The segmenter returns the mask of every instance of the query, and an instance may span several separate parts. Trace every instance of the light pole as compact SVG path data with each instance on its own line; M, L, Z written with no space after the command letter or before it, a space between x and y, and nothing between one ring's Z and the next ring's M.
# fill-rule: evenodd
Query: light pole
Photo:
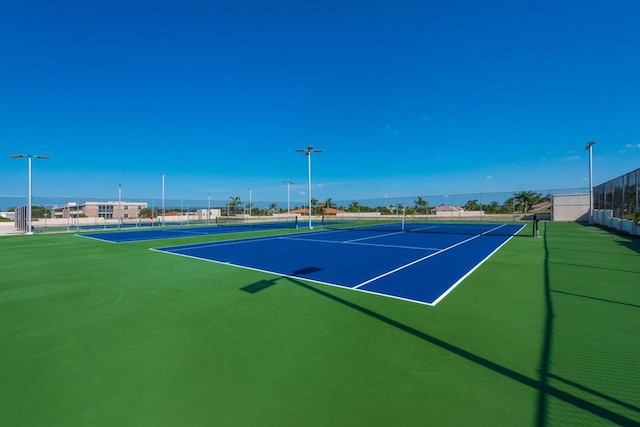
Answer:
M9 156L12 158L28 158L28 188L27 211L27 230L26 234L33 235L32 224L32 158L44 159L48 159L51 157L44 155L18 154L14 154Z
M162 224L164 227L165 223L165 174L161 172L162 182L162 189L161 193L162 203Z
M208 201L207 218L207 224L209 224L210 220L210 209L211 197L209 192L208 195Z
M308 207L309 229L312 229L311 210L311 200L312 196L311 191L311 153L319 153L323 151L316 149L310 144L306 149L297 149L296 152L303 152L307 156L308 162Z
M589 151L589 224L593 224L593 192L592 169L592 146L595 145L595 141L591 141L585 146L585 150Z
M289 181L283 181L283 183L287 184L287 214L291 213L290 212L290 185L294 184L293 182Z
M120 230L122 223L122 209L121 200L122 188L122 184L119 184L118 197L118 227Z
M251 188L248 189L249 193L249 202L248 211L249 219L251 216L252 196L252 192Z
M68 224L67 231L70 231L70 227L73 223L71 211L72 207L74 207L76 211L76 217L77 215L77 210L76 203L72 202L68 202Z

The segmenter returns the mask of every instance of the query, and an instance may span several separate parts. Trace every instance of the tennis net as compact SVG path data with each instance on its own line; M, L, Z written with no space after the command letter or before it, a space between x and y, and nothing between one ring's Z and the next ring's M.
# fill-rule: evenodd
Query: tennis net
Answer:
M258 218L254 217L249 218L247 217L220 217L216 218L215 222L217 226L240 227L262 229L287 228L297 228L298 221L296 216L288 216L279 218L271 217Z
M331 230L342 230L383 232L408 232L442 234L476 235L499 236L508 236L525 235L522 231L527 224L523 222L513 223L479 222L458 222L430 221L422 219L365 220L361 219L328 219L323 221L323 228Z

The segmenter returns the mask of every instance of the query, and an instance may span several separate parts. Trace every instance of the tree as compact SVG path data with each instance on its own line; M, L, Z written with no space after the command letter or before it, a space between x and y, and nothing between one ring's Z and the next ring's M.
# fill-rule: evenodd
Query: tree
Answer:
M489 203L484 205L485 211L490 214L496 214L499 212L500 208L500 207L497 201L493 201Z
M355 201L352 201L349 205L346 210L349 212L356 212L360 211L360 206L359 202Z
M507 198L503 204L501 209L501 213L511 213L515 212L515 202L514 198Z
M236 196L235 197L231 196L229 200L228 205L229 208L234 215L238 212L237 211L238 206L243 204L240 197Z
M335 203L334 205L332 198L327 198L325 202L324 203L324 207L327 208L333 208L335 207Z
M535 204L539 201L541 197L539 194L529 191L522 191L514 195L514 199L516 200L517 204L516 206L526 214L531 206Z
M421 197L423 196L419 196L415 199L414 203L416 207L416 211L417 210L420 208L424 208L425 214L429 213L428 212L428 201L425 200Z
M480 205L476 199L468 201L463 208L468 211L477 211L481 210L481 206Z
M39 206L35 205L37 206L32 206L32 218L36 218L40 219L42 218L46 218L50 216L50 210L49 210L43 206Z

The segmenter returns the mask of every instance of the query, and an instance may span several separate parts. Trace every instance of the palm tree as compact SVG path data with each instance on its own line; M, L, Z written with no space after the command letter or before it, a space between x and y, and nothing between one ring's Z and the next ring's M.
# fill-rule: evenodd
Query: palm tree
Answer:
M506 213L511 213L515 212L515 201L513 197L509 198L507 198L502 206L502 211Z
M318 203L318 199L312 198L311 197L310 203L311 201L311 206L309 206L310 211L313 216L314 213L314 207L316 207Z
M357 212L360 210L360 206L359 202L355 201L352 201L349 205L346 210L350 212Z
M424 208L425 212L426 215L427 213L428 205L428 201L425 200L421 197L423 196L418 196L415 200L414 202L417 210L420 208Z
M237 211L237 207L242 204L243 204L240 197L237 196L233 197L233 196L229 198L228 207L230 208L234 215L235 215Z
M477 200L478 199L476 199L468 201L463 208L468 211L476 211L481 210L481 208Z
M334 208L335 206L335 205L332 200L332 198L327 198L325 202L324 203L324 207L327 208Z
M497 201L493 201L488 204L484 205L487 213L494 214L499 212L499 205Z
M522 208L523 213L527 213L530 207L538 202L540 198L540 195L533 192L527 191L522 191L519 193L515 193L514 197L518 204L518 207Z

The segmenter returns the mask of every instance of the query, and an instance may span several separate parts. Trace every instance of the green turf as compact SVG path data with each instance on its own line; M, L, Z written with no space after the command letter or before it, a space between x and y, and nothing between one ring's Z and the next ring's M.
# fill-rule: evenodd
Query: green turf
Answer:
M640 241L581 224L548 223L542 227L542 238L514 238L435 307L431 307L147 250L151 247L239 236L216 236L112 245L67 234L0 237L0 424L8 426L178 426L433 426L634 425L640 421Z

